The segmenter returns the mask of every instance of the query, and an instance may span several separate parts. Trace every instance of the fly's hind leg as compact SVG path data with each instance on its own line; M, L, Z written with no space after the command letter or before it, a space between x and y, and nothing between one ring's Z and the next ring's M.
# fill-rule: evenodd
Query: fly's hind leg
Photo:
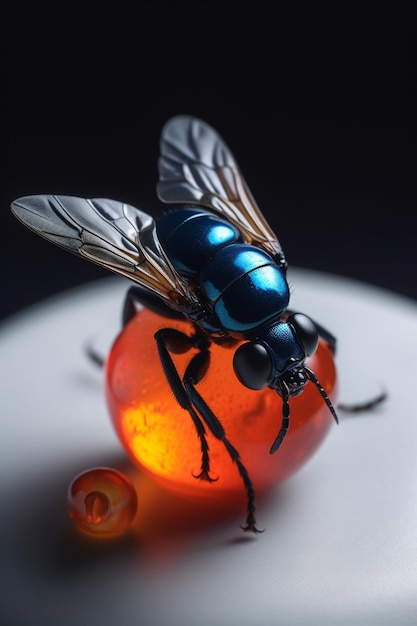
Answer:
M183 320L185 319L183 314L170 308L162 299L148 290L137 285L133 285L128 290L125 296L122 312L122 326L124 327L136 314L141 306L163 317L171 319L178 319Z
M174 319L185 320L183 314L170 308L157 296L153 294L148 290L137 285L133 285L127 291L123 302L121 318L122 328L124 328L138 312L141 308L145 308L163 317L170 319ZM85 352L90 361L99 367L103 367L105 362L105 357L96 350L93 345L87 344L85 348Z

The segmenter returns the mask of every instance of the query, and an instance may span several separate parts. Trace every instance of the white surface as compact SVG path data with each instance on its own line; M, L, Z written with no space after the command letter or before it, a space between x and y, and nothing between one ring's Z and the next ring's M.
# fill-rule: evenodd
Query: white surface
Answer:
M317 454L299 473L277 489L267 502L258 503L258 522L268 530L260 536L248 536L240 531L241 509L227 519L211 525L170 517L170 505L176 499L163 492L153 512L154 530L145 537L137 533L118 544L89 543L76 538L66 515L66 487L77 472L99 464L123 468L124 456L108 417L101 389L101 376L85 359L81 346L91 337L100 349L107 349L119 328L119 312L127 283L119 279L103 280L37 306L4 323L0 330L1 439L0 478L2 509L0 527L2 581L0 622L9 625L125 624L203 626L215 624L233 626L273 625L406 625L417 624L417 425L414 391L417 385L417 305L387 292L334 277L294 269L291 273L292 305L315 318L339 336L338 364L341 400L352 402L371 397L386 385L390 399L376 411L355 417L343 415L339 428L333 428ZM143 494L139 493L139 515L148 515Z

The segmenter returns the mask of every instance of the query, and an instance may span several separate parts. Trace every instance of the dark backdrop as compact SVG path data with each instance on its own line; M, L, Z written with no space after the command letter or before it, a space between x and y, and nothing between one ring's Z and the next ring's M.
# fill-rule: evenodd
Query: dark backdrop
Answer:
M0 313L3 317L53 293L108 274L33 235L10 216L9 207L11 200L25 194L52 193L111 198L125 201L158 215L161 209L155 196L159 134L163 123L174 114L191 113L213 124L229 143L258 202L279 237L290 265L322 270L366 281L417 299L417 223L415 181L415 85L413 48L416 34L415 3L397 2L276 2L266 8L258 3L135 3L131 14L104 9L94 17L57 10L46 15L23 13L3 17L2 52L3 74L2 116L4 137L0 211L2 286Z

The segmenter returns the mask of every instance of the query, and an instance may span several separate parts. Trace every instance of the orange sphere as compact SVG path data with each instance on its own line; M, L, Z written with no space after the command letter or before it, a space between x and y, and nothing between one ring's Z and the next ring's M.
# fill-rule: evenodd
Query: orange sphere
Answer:
M106 395L111 417L120 440L132 460L166 486L183 494L213 496L242 490L242 480L223 443L212 436L206 427L210 458L211 476L219 479L213 483L196 479L193 475L199 474L201 467L200 443L190 415L178 405L165 377L158 355L154 334L159 328L172 327L191 335L193 328L189 322L168 320L145 309L136 315L123 330L116 340L107 359L106 370ZM306 462L321 444L333 422L333 417L313 383L307 384L302 394L290 401L290 428L282 447L272 456L268 452L281 426L282 401L276 392L268 388L258 391L247 389L237 379L233 369L233 355L237 346L226 348L213 344L210 349L211 355L209 368L204 378L196 387L224 427L228 440L238 451L258 492L262 492L290 476ZM307 362L334 403L336 399L336 371L333 357L326 344L320 341L317 351ZM184 354L172 356L181 377L196 350L192 349Z
M137 508L137 499L136 492L130 480L122 473L111 468L103 467L98 467L84 471L74 478L68 489L68 514L78 528L85 533L99 537L113 537L124 533L127 529L135 516Z

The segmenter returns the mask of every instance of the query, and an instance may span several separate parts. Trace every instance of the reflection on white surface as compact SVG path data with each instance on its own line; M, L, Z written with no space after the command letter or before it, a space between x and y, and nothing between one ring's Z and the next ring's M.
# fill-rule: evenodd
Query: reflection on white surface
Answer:
M102 624L190 625L317 624L415 624L417 609L417 424L412 393L416 385L417 305L394 295L353 282L314 273L291 271L292 307L311 315L339 337L338 364L341 400L356 402L374 395L385 385L390 397L377 411L359 416L342 416L340 427L333 429L316 455L299 473L277 489L269 499L258 503L258 515L267 532L255 537L240 533L241 508L231 506L229 511L216 511L208 503L182 501L138 476L139 513L132 533L119 543L94 544L75 535L66 514L66 488L76 473L95 465L109 465L131 471L108 418L101 387L101 373L93 369L83 356L83 343L91 338L99 349L107 350L119 329L120 308L127 282L119 279L103 280L24 312L0 327L1 390L0 477L2 508L0 535L3 573L3 599L0 606L1 622L7 624L72 624L91 622Z

